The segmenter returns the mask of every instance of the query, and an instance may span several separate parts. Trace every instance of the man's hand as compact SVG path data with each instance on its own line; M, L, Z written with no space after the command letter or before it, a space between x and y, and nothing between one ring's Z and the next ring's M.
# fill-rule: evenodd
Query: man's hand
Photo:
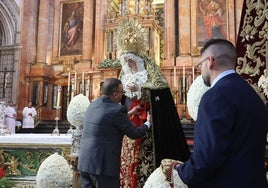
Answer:
M173 177L172 173L173 169L174 169L179 165L183 163L183 162L171 159L163 159L161 162L161 166L160 164L162 171L166 177L166 180L171 183L173 183Z

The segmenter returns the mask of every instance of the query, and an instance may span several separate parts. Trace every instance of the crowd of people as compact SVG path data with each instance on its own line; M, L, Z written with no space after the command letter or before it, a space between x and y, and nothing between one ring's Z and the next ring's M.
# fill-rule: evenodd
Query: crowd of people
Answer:
M21 127L29 132L33 132L35 121L35 117L37 114L37 113L36 109L32 106L32 102L30 101L29 101L27 106L24 107L22 112L23 118L22 125L21 123L18 119L17 121L17 116L16 103L15 105L13 101L8 101L5 110L5 116L4 118L5 122L4 123L7 128L9 133L11 134L15 134L17 128L21 128Z

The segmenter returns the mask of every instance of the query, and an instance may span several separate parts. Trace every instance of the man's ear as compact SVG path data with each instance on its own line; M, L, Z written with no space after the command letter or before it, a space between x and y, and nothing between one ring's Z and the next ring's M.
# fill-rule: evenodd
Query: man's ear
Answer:
M213 68L215 65L215 59L213 57L209 57L208 60L208 61L207 65L209 70L213 69Z

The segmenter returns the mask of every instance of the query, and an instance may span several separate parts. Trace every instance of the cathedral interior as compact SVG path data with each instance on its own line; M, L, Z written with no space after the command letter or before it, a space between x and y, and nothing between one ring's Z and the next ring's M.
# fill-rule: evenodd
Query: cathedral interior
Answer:
M123 20L134 20L138 23L137 28L141 30L145 39L143 54L153 58L167 80L179 115L184 124L192 125L194 121L188 113L187 104L187 92L195 79L200 75L200 71L195 66L200 60L200 49L207 40L213 38L222 38L230 40L237 47L240 60L237 64L237 70L256 90L267 105L267 88L258 87L258 81L268 68L268 37L257 35L259 31L267 31L267 17L259 20L258 24L250 25L249 20L244 19L246 15L246 8L252 10L254 5L245 5L258 1L232 0L131 0L1 0L0 5L0 94L2 102L13 101L16 107L18 121L22 121L22 110L31 100L38 113L35 119L35 126L55 125L55 116L61 124L68 123L66 114L68 106L73 97L79 94L85 95L92 102L101 95L101 85L105 79L110 77L119 78L121 67L119 60L120 54L118 44L120 40L132 40L123 37L127 35L122 26ZM261 63L248 59L255 58L254 49L262 49ZM251 14L258 17L258 10ZM69 150L61 145L62 151ZM267 8L268 2L263 2ZM250 39L255 38L254 44ZM30 169L27 170L31 176Z

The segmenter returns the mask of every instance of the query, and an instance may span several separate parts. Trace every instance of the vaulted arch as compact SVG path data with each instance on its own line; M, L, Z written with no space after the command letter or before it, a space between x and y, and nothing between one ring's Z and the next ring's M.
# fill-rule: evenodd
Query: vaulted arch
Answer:
M12 45L15 43L16 39L17 19L18 21L19 15L19 9L15 1L16 0L2 0L0 3L0 32L1 38L0 45L3 46L7 46Z

